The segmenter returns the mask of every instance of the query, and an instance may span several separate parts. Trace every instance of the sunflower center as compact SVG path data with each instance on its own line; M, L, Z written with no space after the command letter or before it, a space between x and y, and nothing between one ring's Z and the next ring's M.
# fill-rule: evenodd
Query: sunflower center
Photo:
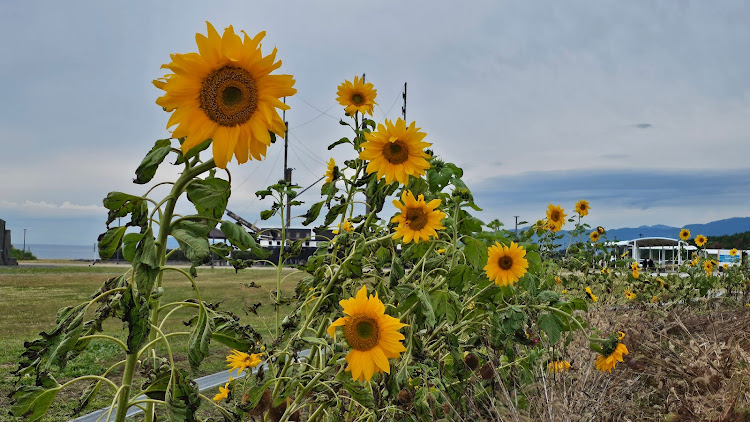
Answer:
M383 150L383 154L387 161L392 164L402 164L408 160L409 154L408 148L401 140L396 140L395 142L391 142L386 145Z
M258 105L258 91L256 81L247 70L237 67L226 66L212 72L204 79L200 92L200 106L212 121L223 126L235 126L245 123L250 120Z
M359 105L363 103L364 101L364 97L359 93L355 93L352 97L351 99L354 104Z
M559 211L555 210L550 213L550 219L555 222L560 220L560 215Z
M513 261L512 257L507 255L502 255L498 260L498 264L499 268L506 271L511 269L513 266Z
M411 230L417 231L420 230L426 226L428 222L427 216L423 209L419 208L407 208L405 219L407 224Z
M354 350L365 351L370 350L378 344L379 336L379 329L377 321L375 319L365 315L355 315L344 325L344 334L347 341Z

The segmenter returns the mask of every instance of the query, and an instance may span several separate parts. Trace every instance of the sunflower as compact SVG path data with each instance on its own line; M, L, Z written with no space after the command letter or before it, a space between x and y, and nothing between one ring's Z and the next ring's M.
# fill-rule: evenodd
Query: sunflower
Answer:
M502 245L495 241L495 245L488 247L488 258L487 263L484 269L489 280L494 282L499 286L511 286L522 277L527 272L528 262L525 257L526 251L523 247L511 241L510 246Z
M588 201L582 199L577 202L575 206L575 211L581 216L586 216L589 212L590 207Z
M327 165L327 169L325 173L325 183L330 183L334 181L336 176L337 170L335 161L332 157L328 162Z
M658 303L659 300L657 296L653 296L651 299L651 303Z
M546 214L549 225L549 229L554 232L560 231L564 224L566 215L563 208L559 205L556 206L550 203L548 206L547 212Z
M600 233L597 231L592 231L589 236L591 241L595 243L599 240L600 236Z
M698 247L703 247L707 242L707 237L703 235L697 235L695 238L695 242Z
M590 287L586 287L585 290L585 292L587 295L593 302L597 302L598 301L598 297L595 295L593 293Z
M225 359L228 363L229 371L230 373L236 369L240 373L246 369L256 367L263 361L259 358L261 354L249 354L236 350L232 350L230 355Z
M358 158L370 161L366 169L368 173L377 172L378 177L385 177L387 184L396 181L407 185L409 174L418 177L423 175L430 165L426 160L430 156L423 150L432 144L421 142L427 134L420 132L413 121L408 128L400 117L395 124L386 118L385 125L379 123L375 132L365 133L366 142L362 144L363 149Z
M566 360L562 360L564 361L553 361L548 363L548 370L550 373L554 373L567 372L571 368L571 364Z
M638 264L639 263L633 262L631 265L632 274L633 278L638 279L640 275L640 268Z
M602 274L606 274L605 275L610 273L610 270L607 268L603 268L601 271Z
M605 232L606 232L604 227L602 226L598 226L597 228L597 232L599 232L601 234L605 234Z
M422 240L427 241L431 237L437 237L436 229L437 230L446 228L440 222L447 214L435 209L442 203L438 198L426 203L422 194L416 200L411 191L404 191L401 197L401 201L394 200L393 203L401 212L395 215L390 221L398 223L398 225L395 229L394 240L403 237L403 243L409 243L413 240L416 244Z
M729 251L729 254L734 257L735 256L737 256L738 252L739 251L735 248L734 248Z
M217 403L221 401L222 400L227 399L229 394L230 389L228 388L229 384L229 382L227 382L224 386L224 387L219 386L219 393L217 394L213 397L213 401L217 402Z
M356 297L339 301L344 313L349 316L339 318L330 325L327 330L328 334L333 337L338 326L342 326L345 338L352 349L345 358L348 363L346 371L351 371L354 381L370 380L375 372L385 372L390 374L389 358L398 358L406 349L401 342L405 337L397 330L408 325L401 323L398 319L385 314L385 307L376 294L368 297L366 287L364 286L357 292Z
M173 138L186 138L180 147L184 153L208 139L212 139L213 156L217 167L224 168L234 155L240 164L250 159L261 160L266 154L266 149L272 143L269 130L283 137L286 127L275 108L285 110L290 108L278 98L294 95L297 91L293 87L295 81L291 75L270 75L272 71L280 67L281 61L275 61L276 49L268 56L262 56L260 42L266 34L262 32L251 39L246 33L243 38L235 33L232 26L227 27L221 37L211 24L207 23L208 35L195 34L199 53L173 54L171 63L161 66L172 71L153 83L156 87L167 92L155 102L169 112L173 112L167 124L167 128L177 125L172 134Z
M690 238L691 235L689 230L685 228L684 228L680 230L679 236L681 240L686 241Z
M713 272L713 268L714 266L712 262L710 261L705 261L703 265L704 271L705 271L707 276L710 276Z
M368 114L372 116L374 105L378 103L374 101L377 94L377 90L375 90L372 83L364 83L364 77L360 79L361 78L354 76L354 83L347 80L339 86L337 92L338 96L337 100L339 104L345 107L345 113L351 117L357 112L364 114Z
M557 276L555 278L555 283L558 284L562 284L563 281L561 277Z
M624 296L629 300L633 300L636 298L636 294L629 290L625 290L624 292Z
M332 233L334 234L338 234L343 231L344 232L350 232L354 230L352 223L348 221L345 221L339 225L339 228L333 230Z
M619 342L624 337L624 333L620 332L617 338L611 337L605 346L602 351L602 355L598 356L595 363L597 369L603 372L612 372L618 362L623 362L623 356L629 353L626 346Z

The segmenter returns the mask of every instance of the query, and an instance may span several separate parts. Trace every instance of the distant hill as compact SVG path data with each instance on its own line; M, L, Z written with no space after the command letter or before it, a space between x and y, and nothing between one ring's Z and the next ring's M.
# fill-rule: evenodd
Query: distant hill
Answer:
M689 229L692 236L702 234L709 237L714 236L728 235L750 231L750 217L735 217L702 224L691 224L683 227ZM611 240L628 240L641 237L662 237L677 238L682 227L674 227L663 225L656 225L652 226L642 226L634 228L607 229L607 238Z

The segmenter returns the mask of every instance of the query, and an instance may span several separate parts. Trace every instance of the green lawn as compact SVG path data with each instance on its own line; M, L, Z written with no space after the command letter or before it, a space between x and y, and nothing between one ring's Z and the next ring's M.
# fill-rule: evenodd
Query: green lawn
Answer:
M21 266L15 267L0 267L0 360L0 409L7 409L11 405L8 396L13 390L16 378L10 373L17 368L18 356L24 351L23 342L35 339L39 332L52 328L58 309L87 301L106 279L122 274L128 267L124 265L117 267L93 266ZM196 283L205 302L222 302L219 309L233 312L240 317L242 322L251 325L268 339L275 320L270 294L276 287L276 271L265 268L250 268L237 273L231 268L199 268ZM86 352L69 363L63 371L53 374L60 382L87 373L99 374L121 358L122 354L114 342L98 341L93 343ZM82 381L62 391L44 421L67 421L87 383ZM195 298L195 294L189 281L179 272L167 271L164 276L162 304L187 298ZM221 345L212 345L211 356L205 359L198 376L223 370L229 349ZM172 315L165 325L167 332L186 331L184 322L195 313L190 310L181 310ZM296 283L304 274L286 268L281 276L287 277L281 289L286 297L293 295ZM105 333L121 339L127 336L121 320L110 320L105 326ZM174 338L175 359L187 365L185 354L187 335ZM111 391L105 391L89 409L107 406L111 397ZM257 315L247 314L242 307L260 303ZM0 421L20 420L1 411ZM243 284L254 282L260 288L248 288ZM119 372L114 371L113 380L119 384ZM282 315L289 311L282 308Z

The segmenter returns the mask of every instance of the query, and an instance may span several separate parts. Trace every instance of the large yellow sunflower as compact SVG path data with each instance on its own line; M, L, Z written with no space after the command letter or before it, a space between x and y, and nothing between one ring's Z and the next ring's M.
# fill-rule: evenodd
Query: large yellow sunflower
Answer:
M589 213L590 205L589 207L589 202L586 200L581 199L576 203L575 207L575 211L581 216L585 216Z
M327 169L325 173L325 183L329 183L333 182L336 176L336 166L335 161L332 157L328 162L327 165Z
M707 242L707 237L703 235L697 235L695 238L695 242L698 247L704 247Z
M597 369L603 372L607 371L611 373L618 362L623 362L623 356L629 354L626 346L619 342L626 335L619 331L617 339L612 338L609 343L603 351L602 355L598 356L595 363L596 369Z
M681 230L679 236L681 240L686 241L690 238L691 234L689 230L685 228L684 228L682 229Z
M177 125L172 134L176 138L185 138L181 148L184 153L208 139L212 139L213 156L217 167L224 168L234 155L240 164L250 159L262 160L271 141L269 130L283 137L285 130L285 125L275 108L286 109L290 108L278 98L294 95L297 91L293 87L295 81L291 75L271 75L270 73L281 66L281 61L275 61L276 49L268 56L262 56L260 43L266 32L261 32L252 39L245 33L242 39L229 25L221 37L211 24L207 23L208 35L195 34L199 53L171 54L172 63L161 66L172 71L163 78L153 82L156 87L167 92L155 102L172 114L167 124L167 128Z
M528 262L525 257L526 251L523 247L511 241L510 246L502 245L495 241L495 245L488 247L488 260L484 269L489 280L494 282L499 286L511 286L526 274L528 267Z
M364 286L357 292L356 297L339 301L344 313L349 316L339 318L330 325L327 330L328 334L333 337L338 326L342 326L345 338L352 349L346 356L348 364L346 371L351 371L354 380L370 380L375 372L385 372L390 374L389 358L397 358L406 350L401 342L405 337L397 331L408 324L401 323L398 319L385 314L385 307L376 294L368 297L366 287Z
M262 361L260 358L261 354L249 354L236 350L232 350L230 355L227 356L226 360L228 363L227 367L229 367L229 374L237 368L238 374L239 374L246 369L253 368L259 365Z
M338 96L337 100L341 105L345 107L345 113L350 116L354 115L356 111L364 114L368 114L372 116L374 105L378 103L374 101L377 94L377 90L375 90L372 83L365 83L363 78L355 77L353 83L347 80L339 86L337 92Z
M403 243L409 243L413 240L416 244L422 240L427 241L431 237L438 237L436 230L445 229L441 221L447 214L435 209L442 203L438 198L426 203L422 194L416 200L411 191L403 191L400 201L394 199L393 203L401 212L392 218L391 221L399 224L395 229L394 239L403 238Z
M368 173L377 172L378 177L384 177L389 184L394 180L407 185L409 174L419 178L430 166L426 159L430 156L423 150L431 145L430 143L422 142L427 133L420 132L413 121L407 128L403 119L399 118L394 125L390 120L386 119L384 125L379 123L375 132L365 133L366 142L362 144L363 149L358 158L370 161L366 169Z
M564 224L566 215L563 208L559 205L556 206L550 203L548 206L547 212L546 214L549 225L549 229L554 232L560 231Z
M732 257L733 257L737 256L738 252L739 251L735 248L734 248L729 251L729 252Z
M600 237L600 233L597 231L592 231L589 236L591 241L595 243L598 242L598 241Z

